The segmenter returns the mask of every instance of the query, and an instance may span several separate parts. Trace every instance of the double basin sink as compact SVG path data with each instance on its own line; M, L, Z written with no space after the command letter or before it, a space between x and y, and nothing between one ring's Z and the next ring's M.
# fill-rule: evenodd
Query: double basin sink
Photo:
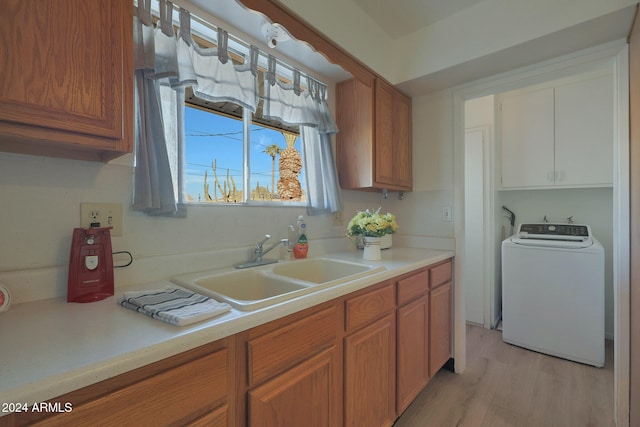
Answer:
M187 274L173 277L172 281L193 291L227 303L238 310L249 311L260 309L283 301L357 279L386 270L382 265L377 267L359 263L328 258L310 258L301 260L296 260L239 270L216 270Z

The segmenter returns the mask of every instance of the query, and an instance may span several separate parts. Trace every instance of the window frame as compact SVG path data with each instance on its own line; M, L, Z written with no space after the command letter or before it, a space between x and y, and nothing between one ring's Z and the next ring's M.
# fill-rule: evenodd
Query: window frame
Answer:
M242 154L243 158L242 163L242 198L241 202L210 202L202 200L198 201L189 201L186 196L187 194L185 174L186 174L186 166L182 166L179 171L180 179L182 183L181 188L183 203L188 206L245 206L268 207L305 207L309 204L307 200L297 201L269 201L255 200L251 199L251 127L254 123L259 126L268 127L275 129L281 129L276 127L253 121L253 113L246 108L242 108L242 125L243 133L242 144L243 142ZM211 114L216 114L224 117L224 114L213 109L201 105L188 102L185 96L183 104L177 106L184 111L187 107L200 109ZM305 173L304 178L299 180L306 199L308 196L308 185ZM300 154L304 164L304 159L302 139L302 134L298 130L298 138L300 138ZM182 143L185 157L186 157L187 146L186 137ZM229 119L241 120L229 114Z

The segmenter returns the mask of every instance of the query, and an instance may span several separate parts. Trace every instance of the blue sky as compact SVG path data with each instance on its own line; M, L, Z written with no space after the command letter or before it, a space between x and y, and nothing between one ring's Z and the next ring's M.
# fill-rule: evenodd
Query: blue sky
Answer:
M199 196L204 200L204 189L203 185L205 169L207 170L210 196L214 196L213 191L214 181L213 177L212 162L216 160L218 180L223 183L229 169L229 176L233 178L237 188L242 191L242 153L242 121L203 111L195 108L185 107L185 124L186 144L185 161L186 165L185 178L186 191L197 201ZM263 152L268 145L278 144L282 149L286 148L286 142L281 132L255 125L251 125L251 187L255 188L256 182L271 189L271 175L272 161L270 156ZM278 172L278 163L279 157L276 157L276 184L279 177ZM300 137L294 146L300 151ZM304 173L300 177L300 181L304 184Z

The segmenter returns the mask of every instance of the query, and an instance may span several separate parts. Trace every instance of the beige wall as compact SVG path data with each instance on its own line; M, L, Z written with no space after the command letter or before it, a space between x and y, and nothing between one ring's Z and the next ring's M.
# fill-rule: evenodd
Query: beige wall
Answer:
M248 257L255 242L267 232L277 238L287 237L287 226L295 223L298 215L306 215L305 207L274 208L231 206L196 206L188 208L188 218L172 218L150 217L130 209L132 190L132 156L129 155L106 164L8 153L0 153L0 195L2 202L0 213L0 277L17 277L25 272L27 278L19 278L17 286L30 286L28 277L46 275L52 270L60 270L51 274L58 283L50 283L50 289L43 290L44 296L54 296L66 290L66 270L68 263L72 229L79 226L81 202L111 202L122 203L124 208L124 236L112 238L114 251L125 250L132 252L137 261L128 270L139 268L142 261L154 258L226 249L246 248L246 252L237 256L236 262L244 261L243 257ZM398 208L409 204L398 200L394 193L385 201L380 193L343 192L344 210L340 219L329 215L307 217L312 255L315 241L332 238L345 239L346 223L358 210L381 207L386 211L397 213L401 233L412 231L413 220L405 219L405 211ZM158 280L157 272L149 271L146 277L143 271L133 275L139 280ZM131 284L116 280L116 287ZM176 272L182 267L176 264ZM16 283L4 283L11 287Z

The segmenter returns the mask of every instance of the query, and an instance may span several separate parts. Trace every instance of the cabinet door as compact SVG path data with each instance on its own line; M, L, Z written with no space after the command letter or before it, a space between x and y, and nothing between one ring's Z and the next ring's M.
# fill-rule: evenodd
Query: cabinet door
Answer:
M412 180L411 133L411 100L400 93L396 89L382 81L376 79L375 90L375 179L377 187L404 190L411 190Z
M106 160L116 156L96 153L118 152L122 153L131 151L133 123L132 4L127 0L109 1L68 0L53 2L44 2L36 0L7 0L2 3L3 11L0 15L0 36L3 61L0 86L0 149L65 157L67 151L74 151L77 158L85 157L90 160Z
M402 413L425 386L429 380L428 363L429 358L428 349L428 296L426 295L398 309L397 322L397 406L398 414Z
M554 185L554 94L552 88L530 91L522 91L511 93L502 97L500 105L501 111L501 148L502 188L537 187L548 187Z
M338 387L333 380L335 371L338 367L336 360L336 346L325 351L278 376L248 393L248 426L254 427L304 426L315 427L332 427L340 424L339 404L337 400L340 396Z
M382 319L345 338L344 359L344 396L345 426L365 426L372 427L392 425L395 419L395 324L393 315L389 315Z
M442 366L448 361L451 356L452 334L452 283L449 282L429 292L429 377L435 375Z
M557 174L556 185L613 185L613 154L614 122L613 75L607 74L598 77L562 85L555 87L555 109L556 113L555 132L555 146L556 154L555 161Z
M374 142L374 87L354 79L336 84L336 117L337 125L340 130L336 136L336 163L341 189L373 188Z

